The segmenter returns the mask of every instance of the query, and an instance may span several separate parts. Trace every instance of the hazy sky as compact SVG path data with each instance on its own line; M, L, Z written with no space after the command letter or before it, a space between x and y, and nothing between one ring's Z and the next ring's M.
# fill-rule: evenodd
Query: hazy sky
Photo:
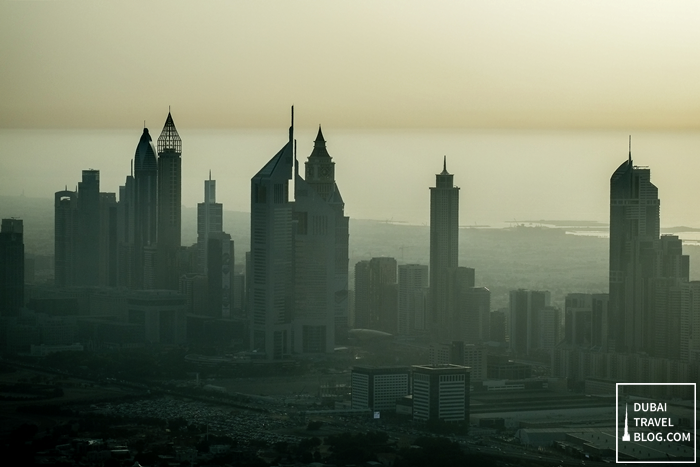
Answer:
M75 187L84 168L101 169L103 191L116 191L126 175L145 120L154 135L159 134L170 106L183 142L183 204L193 206L202 199L203 181L211 168L226 209L249 210L249 180L285 142L291 104L295 105L300 160L309 154L318 124L322 122L348 212L353 217L428 222L428 191L445 155L462 191L460 224L546 218L607 220L609 175L627 156L627 134L634 134L633 152L636 163L650 166L662 199L662 225L700 225L694 206L700 198L700 158L700 1L411 1L207 1L0 1L0 194L50 197L64 186ZM64 132L35 134L21 129L70 129ZM115 133L79 133L85 129L109 129Z
M700 124L700 1L442 1L209 1L4 1L0 3L0 127L11 128L134 128L150 122L161 123L164 108L171 105L182 128L278 127L287 123L287 107L297 105L300 126L312 126L321 121L330 127L359 128L411 128L538 127L542 128L697 129Z

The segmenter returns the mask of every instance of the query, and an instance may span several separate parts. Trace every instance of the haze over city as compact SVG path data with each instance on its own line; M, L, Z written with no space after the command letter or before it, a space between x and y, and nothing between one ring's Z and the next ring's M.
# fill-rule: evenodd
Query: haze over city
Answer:
M156 0L147 2L0 2L0 452L17 465L146 466L183 465L416 467L580 465L603 466L622 461L697 462L697 385L700 381L700 219L697 215L700 132L700 4L688 1L665 4L635 1L570 3L554 1L377 2Z
M460 223L499 225L507 221L572 218L607 222L607 175L627 153L627 136L632 133L635 162L654 168L654 181L663 193L662 224L700 226L685 206L700 195L692 176L700 140L697 133L700 111L696 106L700 65L691 59L700 42L693 18L699 7L693 1L662 5L646 2L595 2L577 6L552 2L474 2L434 5L424 2L332 4L313 2L247 4L243 2L150 2L146 5L48 2L5 2L0 7L0 129L0 195L50 197L56 189L77 184L78 169L101 169L103 189L115 192L124 179L143 125L159 128L170 106L183 138L183 204L192 207L201 199L201 183L210 169L219 183L219 198L229 210L249 211L248 182L262 161L284 140L290 105L295 104L299 154L309 153L318 123L322 124L336 163L351 217L427 223L426 189L445 154L463 194ZM62 163L46 165L46 157Z

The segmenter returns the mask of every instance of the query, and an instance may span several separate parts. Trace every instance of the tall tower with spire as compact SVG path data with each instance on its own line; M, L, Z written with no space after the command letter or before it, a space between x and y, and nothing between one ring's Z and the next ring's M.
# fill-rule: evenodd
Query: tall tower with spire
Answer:
M687 361L688 337L682 337L689 317L689 257L682 254L682 242L678 237L670 235L660 236L660 203L657 187L650 182L650 168L634 166L630 151L628 159L619 166L610 179L610 238L608 332L609 337L608 350L618 352L645 352L651 356Z
M251 349L270 359L280 359L291 354L293 307L293 253L292 204L289 200L289 183L293 175L293 108L292 110L292 124L289 130L289 139L282 149L265 164L251 180L251 263L249 306Z
M456 268L458 264L459 187L454 186L453 180L454 176L446 170L446 155L443 161L443 171L436 175L436 187L430 187L430 324L431 331L435 337L444 338L449 335L450 321L448 275L451 269Z
M157 142L158 154L157 168L158 180L158 198L157 255L156 288L178 290L178 254L181 243L181 163L182 143L173 121L171 113L169 111L165 124Z
M651 271L646 270L648 262L643 260L644 250L651 253L655 241L659 240L660 230L660 204L657 187L650 182L650 168L633 166L630 147L628 158L617 168L611 177L610 184L609 313L610 321L609 334L613 340L610 344L612 350L619 352L636 352L646 350L644 338L646 323L651 319L648 315L645 294L644 276L650 277Z
M294 302L295 306L294 329L294 351L298 353L325 353L332 352L337 341L343 341L347 332L348 314L348 262L349 218L344 215L344 202L334 178L335 165L326 148L326 143L320 125L313 150L305 163L305 179L299 175L296 161L294 216L296 229L294 239Z

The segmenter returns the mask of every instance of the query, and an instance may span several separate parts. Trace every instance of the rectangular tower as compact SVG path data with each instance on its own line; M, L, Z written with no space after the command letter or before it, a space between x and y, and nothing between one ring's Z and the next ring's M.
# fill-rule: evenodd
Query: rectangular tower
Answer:
M447 172L445 158L442 172L436 175L436 187L430 187L430 324L434 337L443 338L448 337L451 324L448 300L448 292L446 288L448 270L458 267L458 253L459 189L453 182L453 175Z
M398 265L398 333L401 335L407 335L415 333L415 331L424 329L426 305L426 300L429 283L429 270L427 265L412 264Z
M294 306L294 351L298 353L328 353L333 351L336 341L344 341L348 323L348 262L349 218L344 215L344 202L335 180L335 165L326 148L320 126L313 150L305 164L305 179L298 174L298 162L295 183L294 219L296 226L294 238Z

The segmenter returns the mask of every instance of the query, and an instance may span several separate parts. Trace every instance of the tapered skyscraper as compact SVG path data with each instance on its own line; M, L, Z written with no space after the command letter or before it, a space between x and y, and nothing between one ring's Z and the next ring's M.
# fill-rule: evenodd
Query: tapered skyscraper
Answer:
M646 316L644 295L645 291L644 276L649 277L650 272L643 262L643 250L649 251L653 246L653 242L659 239L659 218L660 202L657 188L650 182L650 168L633 166L631 150L627 161L623 162L613 174L610 181L610 220L609 303L610 323L609 332L613 340L611 349L620 352L629 352L642 351L646 346L643 341L645 322L650 322L650 317Z
M610 183L610 245L608 350L619 352L645 352L652 356L675 359L687 358L688 338L680 339L689 319L689 257L682 254L682 242L678 237L667 235L660 237L660 204L657 188L650 182L650 168L634 166L630 153L628 160L622 163L612 175Z
M145 274L145 270L154 271L153 254L147 254L147 249L151 251L155 249L157 238L157 216L158 174L157 153L148 130L145 127L136 149L134 160L134 228L133 251L134 258L132 262L133 270L133 283L136 288L154 288L153 277Z
M289 201L289 183L293 175L293 119L288 141L284 146L251 180L251 257L252 265L249 291L251 344L252 350L264 354L267 359L280 359L291 353L291 331L293 304L293 260L292 205Z
M176 129L170 111L158 141L158 159L157 163L158 183L158 222L157 241L158 245L156 283L157 288L178 290L178 254L181 243L181 164L182 143L181 139Z
M449 271L458 266L458 242L459 202L459 188L453 185L453 175L446 171L446 156L443 163L443 171L436 175L436 186L430 188L430 318L429 328L435 337L446 336L451 325L447 284Z

